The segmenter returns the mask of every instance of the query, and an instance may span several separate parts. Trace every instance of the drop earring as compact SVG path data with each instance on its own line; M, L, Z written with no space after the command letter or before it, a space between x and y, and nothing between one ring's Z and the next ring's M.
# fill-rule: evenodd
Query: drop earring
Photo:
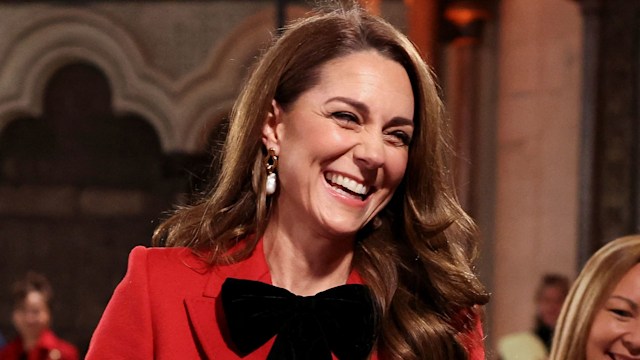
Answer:
M277 178L276 174L278 163L278 157L275 152L274 148L268 148L268 154L264 160L265 169L266 167L267 176L265 188L267 195L271 195L276 192L277 184Z

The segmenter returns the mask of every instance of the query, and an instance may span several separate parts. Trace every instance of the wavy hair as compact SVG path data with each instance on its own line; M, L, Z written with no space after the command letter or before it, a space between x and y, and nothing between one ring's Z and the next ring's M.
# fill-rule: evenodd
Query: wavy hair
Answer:
M285 109L303 93L317 84L322 66L331 60L361 51L373 50L403 66L411 81L415 105L414 132L404 179L385 208L357 234L353 264L373 292L377 303L380 326L377 347L380 357L392 359L467 359L458 334L469 326L473 317L466 316L474 305L487 303L488 295L471 267L476 254L476 233L474 223L459 205L448 166L451 157L450 132L433 75L416 48L406 37L385 21L367 13L354 2L319 9L316 13L290 24L263 55L245 85L231 113L229 132L223 150L221 171L217 182L210 192L194 205L179 209L156 229L153 242L174 246L187 246L208 259L211 264L232 263L247 258L266 229L272 201L277 201L277 193L267 199L264 188L266 174L262 161L267 152L261 141L262 128L274 98ZM228 251L239 243L238 251Z
M616 239L606 244L589 259L573 285L563 306L555 332L551 353L550 360L564 360L569 359L582 360L586 358L587 340L590 334L592 324L597 313L620 280L631 268L640 262L640 235L631 235Z

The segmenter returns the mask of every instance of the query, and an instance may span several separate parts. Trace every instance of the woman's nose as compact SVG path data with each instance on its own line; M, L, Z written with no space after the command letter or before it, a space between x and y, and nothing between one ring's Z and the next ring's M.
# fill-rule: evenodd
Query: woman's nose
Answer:
M384 164L385 158L385 152L384 139L382 138L382 134L377 135L366 131L363 131L360 135L359 143L354 147L354 156L357 163L367 169L375 169L379 168Z

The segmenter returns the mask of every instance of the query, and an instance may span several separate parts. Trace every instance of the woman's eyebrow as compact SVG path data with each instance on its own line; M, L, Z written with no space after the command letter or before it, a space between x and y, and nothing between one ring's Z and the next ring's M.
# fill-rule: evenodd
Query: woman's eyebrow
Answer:
M414 124L413 120L402 117L394 117L389 121L387 125L390 126L409 126L413 127L415 125Z
M346 103L358 110L361 113L366 116L370 115L370 110L368 106L364 103L347 97L340 96L336 96L329 99L327 102L338 101ZM403 117L393 117L387 125L394 126L406 126L404 125L414 126L414 120Z
M369 115L370 111L369 107L364 103L353 99L351 98L341 96L337 96L329 99L327 102L338 101L346 103L355 108L360 112L364 114L365 115Z

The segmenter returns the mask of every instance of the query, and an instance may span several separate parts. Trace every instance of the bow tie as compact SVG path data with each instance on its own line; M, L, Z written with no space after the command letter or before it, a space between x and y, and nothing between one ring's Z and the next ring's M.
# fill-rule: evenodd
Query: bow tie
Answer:
M223 284L220 295L230 338L239 356L244 356L254 351L275 335L277 336L267 359L272 360L290 359L301 360L332 360L331 353L335 354L339 360L366 359L371 351L374 340L374 328L373 305L369 289L363 285L351 284L339 286L308 297L298 296L284 289L256 281L227 278Z

